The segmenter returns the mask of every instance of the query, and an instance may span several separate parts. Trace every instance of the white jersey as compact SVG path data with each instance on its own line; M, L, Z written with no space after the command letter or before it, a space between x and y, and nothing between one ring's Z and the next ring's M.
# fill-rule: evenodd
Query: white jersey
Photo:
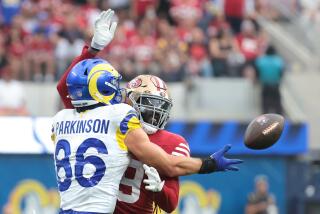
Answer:
M112 213L115 207L118 194L120 181L129 163L130 159L127 149L124 143L124 139L129 130L139 128L140 124L135 111L132 107L126 104L119 104L115 105L105 106L100 107L80 113L73 109L65 109L57 113L53 119L53 138L55 145L55 152L54 156L55 160L57 178L61 201L61 209L84 213L88 212L101 213Z

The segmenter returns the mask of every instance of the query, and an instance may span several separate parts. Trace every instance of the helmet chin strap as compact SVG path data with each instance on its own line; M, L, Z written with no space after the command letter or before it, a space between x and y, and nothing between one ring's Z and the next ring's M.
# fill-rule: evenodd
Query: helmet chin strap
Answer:
M157 132L159 130L145 123L142 123L142 127L145 132L149 135L149 134L153 134Z

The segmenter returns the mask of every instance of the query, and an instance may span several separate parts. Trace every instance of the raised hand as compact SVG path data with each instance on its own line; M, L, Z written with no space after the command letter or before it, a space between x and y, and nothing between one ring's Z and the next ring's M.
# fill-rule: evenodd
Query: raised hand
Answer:
M112 19L114 15L114 11L111 9L106 10L108 11L102 11L99 16L99 18L95 21L94 30L94 35L91 42L91 47L98 50L101 50L109 44L113 38L117 26L117 22L112 22Z

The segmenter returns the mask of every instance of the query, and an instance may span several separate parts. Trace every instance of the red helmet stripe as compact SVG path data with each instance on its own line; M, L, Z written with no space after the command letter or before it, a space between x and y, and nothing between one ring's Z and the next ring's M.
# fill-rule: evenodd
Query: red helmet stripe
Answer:
M158 91L162 90L160 89L164 90L167 90L167 87L165 83L159 78L155 76L153 76L150 78L153 84L154 84Z
M166 85L164 81L158 77L155 77L158 79L160 86L161 89L166 90L167 90L167 89Z
M157 90L160 91L160 83L158 78L156 77L154 77L154 79L156 83Z

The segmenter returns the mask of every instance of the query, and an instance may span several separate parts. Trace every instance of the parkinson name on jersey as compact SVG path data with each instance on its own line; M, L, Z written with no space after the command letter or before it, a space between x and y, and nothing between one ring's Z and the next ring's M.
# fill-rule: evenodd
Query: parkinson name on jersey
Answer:
M66 121L62 121L56 122L55 127L55 131L56 135L74 134L77 133L77 134L82 133L92 133L90 132L96 133L107 134L108 132L109 125L110 121L109 120L101 119L90 119L88 120L80 120Z

